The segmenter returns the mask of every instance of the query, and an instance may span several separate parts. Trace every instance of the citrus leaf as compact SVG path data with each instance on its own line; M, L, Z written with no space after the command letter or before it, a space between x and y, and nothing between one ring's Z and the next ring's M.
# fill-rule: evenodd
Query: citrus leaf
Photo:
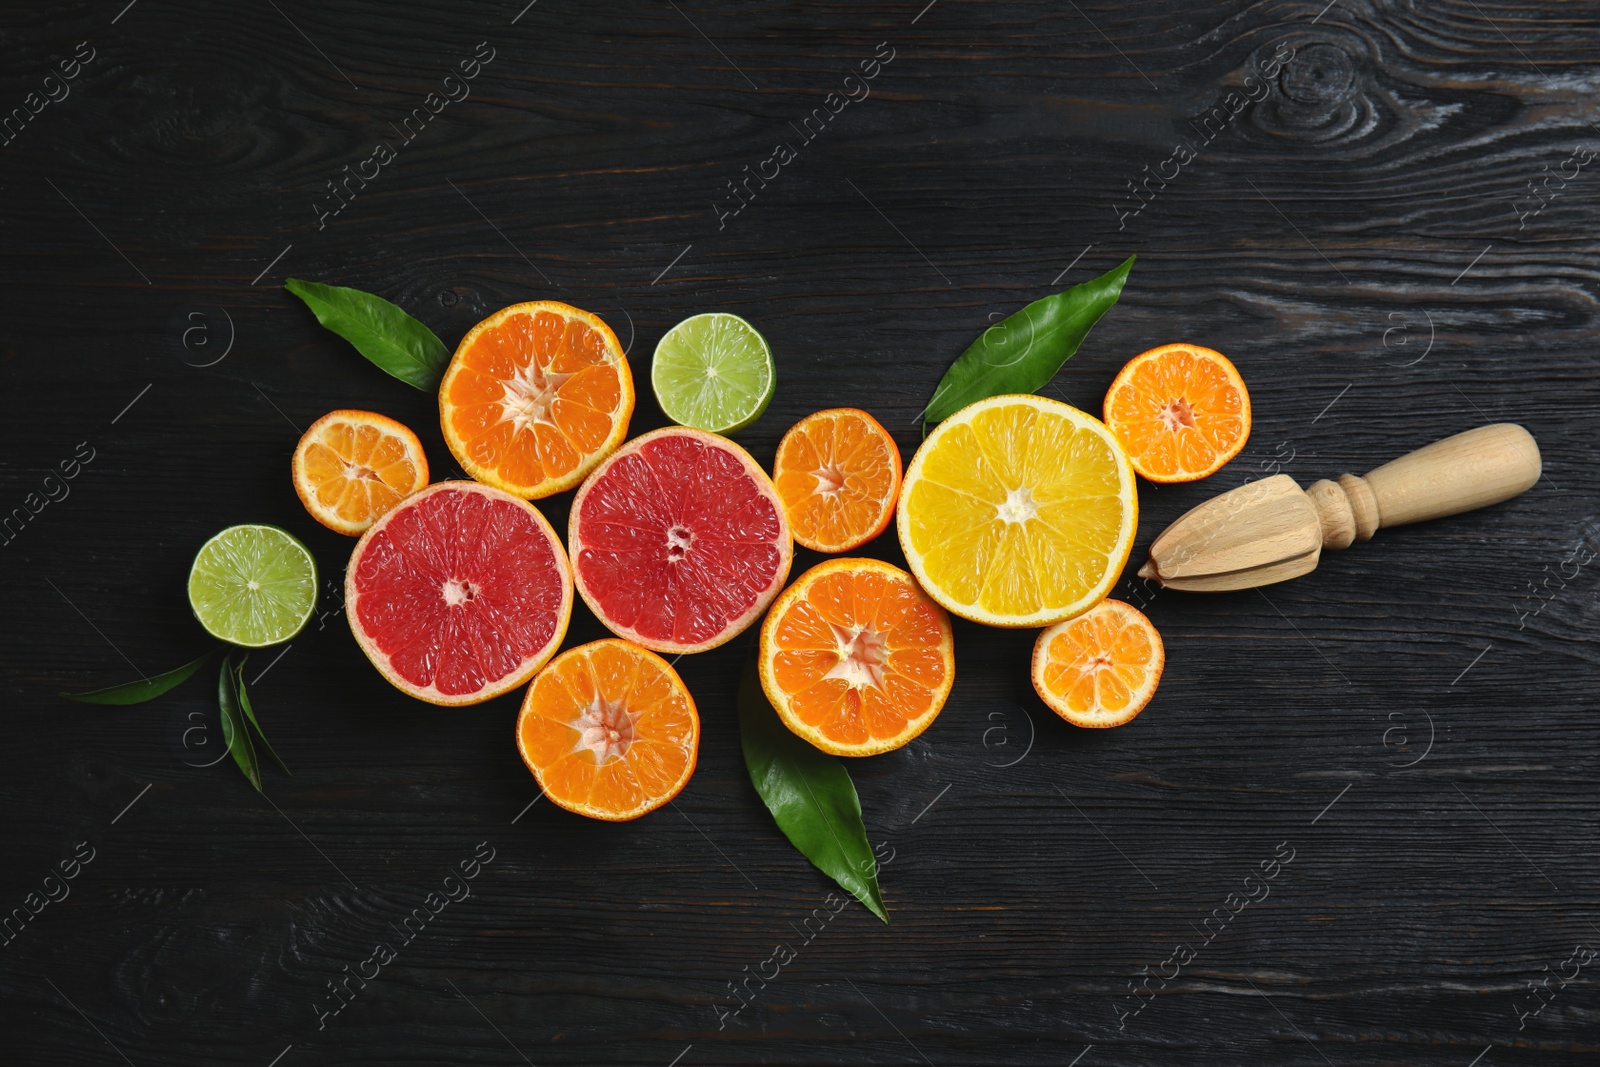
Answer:
M280 758L266 738L256 717L249 699L244 678L244 669L245 661L241 660L236 669L238 703L250 725L254 728L255 734L273 761L287 774L291 774L284 761Z
M753 784L785 835L814 865L858 899L885 923L889 922L876 877L877 864L867 839L858 796L843 762L796 736L783 724L762 691L753 659L745 671L738 698L741 741L747 768Z
M258 791L262 791L258 761L236 698L230 655L224 658L218 684L218 695L220 716L225 742L235 762Z
M1097 278L1036 301L990 327L962 353L945 373L922 415L924 431L971 403L997 395L1035 392L1049 382L1076 351L1093 326L1116 303L1136 257L1132 255L1119 266Z
M360 290L289 278L284 287L307 304L323 326L345 338L367 359L389 374L425 392L436 390L451 353L430 328L394 304L378 296Z
M67 699L83 703L124 706L146 702L170 690L189 678L208 660L216 653L214 649L194 660L177 668L149 678L89 691L71 693L63 692L58 695Z

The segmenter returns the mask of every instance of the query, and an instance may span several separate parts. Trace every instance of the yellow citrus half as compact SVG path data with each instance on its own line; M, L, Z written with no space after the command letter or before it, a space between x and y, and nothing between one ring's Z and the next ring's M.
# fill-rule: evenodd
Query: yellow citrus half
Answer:
M954 614L984 624L1012 627L1046 626L1078 615L1101 601L1116 581L1131 551L1137 527L1137 499L1134 469L1105 424L1068 404L1033 395L1004 395L975 402L939 424L923 443L906 470L897 515L898 533L910 568L926 592Z

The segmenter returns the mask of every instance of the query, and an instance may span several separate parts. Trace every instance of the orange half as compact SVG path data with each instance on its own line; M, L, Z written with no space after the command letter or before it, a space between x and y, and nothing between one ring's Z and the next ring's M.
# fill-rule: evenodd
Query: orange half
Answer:
M430 472L420 440L412 430L391 418L369 411L341 409L321 417L303 434L292 456L292 479L298 496L314 520L337 532L357 537L407 497L427 486Z
M617 822L637 818L669 802L682 790L695 769L701 725L693 699L674 669L663 658L627 640L607 639L572 648L551 661L528 688L517 723L517 749L545 793L557 806L593 818Z
M452 454L472 478L528 499L538 499L574 487L624 440L635 402L630 368L613 331L597 316L557 301L536 301L509 306L477 324L461 341L439 385L442 434Z
M829 559L807 571L776 600L761 630L759 655L760 677L766 696L790 730L824 751L841 756L871 756L901 747L924 731L937 717L951 689L955 670L953 638L948 613L921 591L910 574L882 561L858 558Z
M1140 354L1123 367L1106 394L1103 411L1106 423L1127 453L1135 471L1154 482L1169 483L1197 480L1216 472L1243 449L1253 424L1249 394L1232 361L1214 350L1190 344L1168 344Z
M773 482L787 514L795 541L819 552L837 553L858 548L882 532L893 516L902 476L900 452L891 436L869 413L855 408L838 408L815 412L794 425L780 442L774 463Z
M1036 642L1032 664L1032 682L1042 701L1066 721L1082 727L1113 727L1127 722L1140 713L1154 695L1164 667L1164 647L1158 631L1144 614L1122 601L1106 599L1086 613L1042 630Z

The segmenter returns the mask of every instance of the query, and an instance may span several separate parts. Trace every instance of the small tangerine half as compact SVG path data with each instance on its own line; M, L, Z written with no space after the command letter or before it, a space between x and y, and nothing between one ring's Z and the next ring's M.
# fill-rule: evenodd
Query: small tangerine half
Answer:
M854 408L836 408L817 412L797 422L781 440L775 457L773 481L788 516L795 541L820 552L836 553L856 549L881 533L892 520L903 474L898 446L882 425L867 412Z
M1104 421L1121 444L1137 472L1153 482L1170 483L1198 480L1216 472L1242 450L1248 438L1252 421L1250 398L1242 378L1231 360L1214 350L1190 344L1171 344L1148 350L1128 362L1114 380L1104 399Z
M606 639L572 648L553 659L529 686L517 723L517 750L547 796L560 807L598 820L617 821L635 819L669 802L681 791L695 770L701 726L693 698L673 668L663 658L629 641Z

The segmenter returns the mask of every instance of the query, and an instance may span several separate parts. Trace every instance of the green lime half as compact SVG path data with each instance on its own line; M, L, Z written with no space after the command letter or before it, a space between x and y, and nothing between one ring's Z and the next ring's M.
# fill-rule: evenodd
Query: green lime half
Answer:
M662 337L655 350L651 374L653 388L662 411L677 424L717 433L733 432L750 425L764 412L774 392L775 370L770 348L761 334L745 320L730 313L697 314L677 324Z
M208 540L195 557L187 589L193 611L204 628L215 637L235 645L254 648L277 644L292 638L306 625L315 609L318 576L313 556L299 540L280 528L267 525L247 524L229 527Z

